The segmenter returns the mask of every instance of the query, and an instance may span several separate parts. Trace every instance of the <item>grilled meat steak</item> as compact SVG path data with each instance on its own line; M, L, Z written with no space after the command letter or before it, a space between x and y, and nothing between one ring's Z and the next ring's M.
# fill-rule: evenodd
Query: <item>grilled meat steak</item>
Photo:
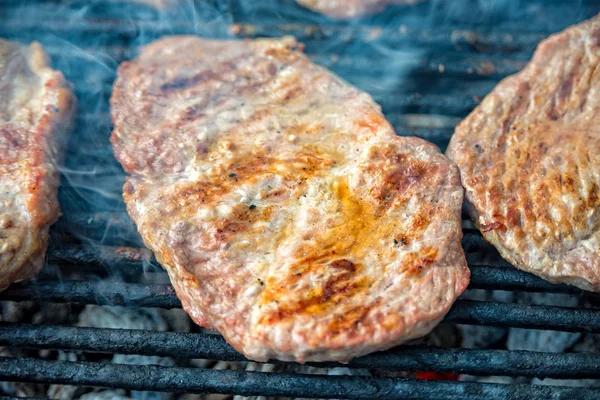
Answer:
M246 41L215 41L192 37L169 37L148 45L137 59L120 65L111 100L114 131L111 139L116 156L129 174L123 199L145 242L168 272L185 309L198 324L218 331L238 350L254 360L346 360L373 351L385 349L430 332L469 283L469 275L460 241L462 235L460 211L463 195L457 168L433 145L417 138L398 138L371 97L310 62L293 38Z
M322 13L336 19L349 19L377 13L381 11L389 4L414 4L422 0L296 0L298 4L317 12Z
M49 68L47 57L38 42L25 47L0 38L0 290L4 289L13 282L29 278L36 274L42 267L47 246L50 225L54 223L60 214L57 196L59 177L57 166L59 160L60 144L71 123L74 100L61 73Z
M448 156L458 164L472 217L487 240L494 244L504 258L516 267L535 274L551 282L571 284L587 290L600 291L600 67L600 17L570 28L541 42L531 61L523 71L502 81L467 118L458 125L447 151Z

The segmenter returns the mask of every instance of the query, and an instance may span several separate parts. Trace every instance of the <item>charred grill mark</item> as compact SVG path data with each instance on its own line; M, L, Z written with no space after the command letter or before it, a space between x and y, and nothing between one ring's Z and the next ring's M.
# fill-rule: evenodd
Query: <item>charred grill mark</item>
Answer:
M356 270L356 266L350 261L346 259L341 259L333 262L329 264L332 268L339 269L350 272L355 272Z
M265 314L264 319L265 323L273 323L300 314L321 314L340 304L362 303L357 297L366 296L374 280L374 276L365 276L362 271L364 267L355 261L364 259L364 252L375 247L380 241L380 235L387 235L392 228L386 225L378 225L378 220L374 218L371 204L359 198L349 187L345 179L341 179L332 184L332 189L339 201L336 213L340 218L335 226L318 234L313 240L300 248L294 254L297 262L288 268L288 272L283 276L274 276L267 282L266 289L261 295L260 304L276 304L276 310ZM348 314L333 318L331 323L338 326L344 323L353 324L360 315L355 314L350 322ZM373 233L373 225L378 227L377 235ZM297 288L300 284L306 287L290 291L290 288Z
M277 158L258 153L250 155L242 155L230 162L221 166L222 173L209 180L186 183L178 186L174 192L166 193L160 201L164 204L173 204L177 205L178 212L192 212L200 206L213 204L244 183L258 180L266 174L275 174L281 176L283 181L296 183L299 179L306 180L331 164L333 160L313 154L298 154L295 159L282 161ZM298 189L299 185L294 184L275 188L264 196L267 198L276 198ZM128 186L123 190L132 191ZM190 206L193 210L186 211Z
M562 81L557 93L559 104L563 105L571 94L573 87L573 81L575 77L575 73L571 72L567 77L567 78Z
M21 129L3 126L5 127L0 127L0 164L11 164L26 155L24 153L29 145L27 137L27 133Z
M233 222L229 220L224 220L222 226L216 229L216 233L214 239L219 243L223 243L228 242L230 238L239 232L241 232L246 229L246 224L238 222Z
M285 102L289 102L294 99L305 93L305 89L300 86L296 85L290 89L288 90L283 99Z
M165 92L174 90L178 89L182 89L191 87L202 81L216 78L218 75L212 70L204 70L199 73L194 75L190 77L178 77L167 83L161 85L161 91Z
M165 83L160 86L161 91L165 92L174 91L180 89L190 88L198 84L198 83L210 80L218 80L219 77L238 68L239 62L249 55L244 54L233 59L222 63L213 68L201 71L191 76L187 77L186 76L176 77L169 82Z
M600 205L598 193L599 191L598 185L594 182L593 182L588 193L587 199L588 207L591 208L596 208Z
M509 226L518 227L522 228L521 219L521 214L514 199L510 199L507 203L507 212L506 219Z
M191 248L202 251L214 251L228 247L235 244L235 237L241 234L255 234L257 229L255 222L267 220L272 217L273 207L269 206L258 208L254 211L249 211L248 207L241 205L234 207L230 215L226 218L216 219L212 221L212 225L215 229L203 230L191 224L183 224L179 227L173 228L179 238L180 245L186 248ZM180 219L187 220L184 214ZM193 262L188 264L192 266Z
M304 275L297 273L287 277L285 283L271 278L262 296L262 304L273 302L277 304L276 310L264 315L261 322L271 324L305 313L312 314L319 314L327 311L343 302L351 303L353 297L362 295L373 284L373 277L361 276L362 267L346 259L338 259L326 265L330 272L327 279L316 287L312 288L301 298L297 300L279 302L285 295L288 287L299 280ZM365 312L342 313L335 316L330 324L334 330L345 324L351 325L356 323L364 316ZM314 264L307 269L312 272L319 271L322 267ZM367 310L369 306L365 305L363 309Z
M492 223L481 225L480 229L482 233L483 232L489 232L493 230L506 230L506 226L502 222L496 221L490 222Z
M358 306L339 314L335 314L328 326L328 328L332 335L337 335L342 331L346 331L356 329L363 321L371 310L376 308L381 303L377 301L368 305L362 305Z
M207 203L212 203L213 200L220 197L228 191L223 185L207 182L195 182L185 186L175 193L176 194L169 193L165 196L177 199L179 207L195 206Z
M187 122L203 118L207 115L204 113L200 111L202 110L198 107L189 107L184 111L184 115L180 118L180 122Z
M402 261L401 273L403 271L408 278L418 278L422 276L427 272L429 268L436 260L439 254L437 249L433 247L424 247L421 251L408 253Z
M424 179L429 172L435 175L435 171L431 171L431 167L427 167L423 163L416 161L406 161L402 163L390 173L378 180L378 184L372 187L369 194L377 201L378 207L375 214L379 216L384 212L389 209L390 206L396 202L401 203L407 201L406 194L410 192L410 188ZM373 166L372 173L381 175L381 173L375 170L379 167Z
M595 46L600 46L600 29L594 29L590 34L591 43Z
M529 105L529 94L531 90L531 85L527 82L522 82L519 84L518 93L521 93L515 97L511 103L510 110L505 113L509 116L502 121L502 130L497 140L497 147L502 149L503 152L506 152L507 142L508 137L511 132L519 129L519 116L524 115Z

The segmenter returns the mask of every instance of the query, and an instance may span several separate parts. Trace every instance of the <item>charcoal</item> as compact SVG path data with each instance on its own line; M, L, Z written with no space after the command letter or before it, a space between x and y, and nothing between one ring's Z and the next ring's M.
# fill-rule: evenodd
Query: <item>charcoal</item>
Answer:
M79 388L76 386L68 385L54 384L49 387L47 393L48 397L52 399L63 400L71 400L76 398L76 394Z
M582 333L576 332L564 332L541 330L533 330L514 328L510 328L506 345L509 350L521 350L547 352L555 352L553 353L563 352L571 347L580 337Z
M508 332L507 328L502 328L486 326L470 325L457 325L461 338L461 347L466 348L472 348L479 349L486 348L500 341ZM462 298L471 300L486 301L511 302L515 293L504 291L474 290L469 290L463 294Z
M218 362L214 360L200 359L191 359L190 362L191 365L200 368L213 368L213 366Z
M33 316L31 322L35 324L45 324L49 323L56 324L68 324L72 323L74 319L71 306L70 304L65 304L41 303L39 310Z
M563 332L543 330L532 330L516 328L510 328L506 345L509 350L520 350L550 352L563 352L573 346L582 335L578 332ZM548 293L518 293L517 298L517 302L539 305L570 307L574 307L578 305L578 300L576 297L562 294Z
M432 332L428 335L422 339L422 343L432 346L449 348L450 347L455 347L459 345L459 335L458 330L455 324L448 322L442 322L434 328Z
M46 395L44 385L31 383L21 382L0 382L0 392L6 395L20 397L41 397Z
M159 312L155 309L128 308L122 307L107 307L91 305L87 305L79 317L78 326L87 327L122 329L134 329L160 331L168 331L168 325Z
M171 358L166 357L150 356L144 356L132 354L127 355L119 354L115 354L112 360L113 362L118 364L139 365L158 365L167 367L171 366L175 366L175 361Z
M80 397L81 400L130 400L131 397L126 396L126 391L122 390L104 390L106 391L93 392L85 394Z
M2 312L2 320L9 322L29 322L32 312L39 306L32 302L21 302L3 301L0 303Z
M574 345L572 350L575 352L590 353L600 353L600 335L596 334L585 334L579 342Z
M170 329L169 330L180 332L190 332L192 328L193 324L190 318L184 310L180 309L159 309L158 311L160 315L166 322Z

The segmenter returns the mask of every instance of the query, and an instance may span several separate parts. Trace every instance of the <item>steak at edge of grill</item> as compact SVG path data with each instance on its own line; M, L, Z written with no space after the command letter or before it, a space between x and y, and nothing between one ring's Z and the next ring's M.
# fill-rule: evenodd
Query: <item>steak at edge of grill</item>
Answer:
M137 59L120 65L110 104L114 127L111 139L115 154L129 175L123 191L128 210L146 244L168 272L182 304L196 323L221 333L232 346L253 360L273 359L303 361L347 360L374 351L386 349L429 332L444 316L470 279L461 243L461 206L463 195L458 170L434 145L417 138L397 136L373 99L309 60L293 38L234 41L219 41L185 36L161 39L144 48Z
M0 39L0 139L0 290L4 289L13 282L27 279L35 275L43 265L49 234L49 229L60 214L58 199L59 174L57 167L61 158L61 148L72 123L75 100L61 73L51 69L42 47L37 43L25 46Z
M535 274L551 282L571 284L587 290L600 292L600 16L572 27L541 42L529 64L521 72L503 80L464 121L458 125L447 150L447 155L458 164L471 215L486 239L496 247L504 258L518 268Z
M350 19L375 14L384 10L385 7L390 4L415 4L424 0L295 0L299 4L316 12L324 14L332 18L339 19Z

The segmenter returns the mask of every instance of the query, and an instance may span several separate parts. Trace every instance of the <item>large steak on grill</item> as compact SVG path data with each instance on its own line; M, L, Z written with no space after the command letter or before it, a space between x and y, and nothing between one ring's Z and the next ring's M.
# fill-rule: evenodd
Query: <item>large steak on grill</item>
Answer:
M541 42L531 61L523 71L502 81L465 120L459 124L448 148L447 155L458 164L471 214L486 239L496 246L504 258L516 267L533 273L552 282L564 282L587 290L600 291L600 16L572 27Z
M59 180L57 164L60 160L60 146L70 126L75 102L61 73L51 69L42 47L37 43L25 46L0 39L0 290L4 289L12 282L29 278L36 274L43 265L50 225L54 223L60 214L57 196Z
M457 168L433 145L417 138L398 138L371 97L310 62L293 38L247 41L217 41L191 37L169 37L148 45L137 59L120 65L111 101L114 130L111 140L117 157L129 175L123 193L130 214L148 246L167 270L185 309L197 323L220 332L236 349L255 360L345 360L376 350L385 349L431 331L470 281L461 242L461 206L463 195Z

